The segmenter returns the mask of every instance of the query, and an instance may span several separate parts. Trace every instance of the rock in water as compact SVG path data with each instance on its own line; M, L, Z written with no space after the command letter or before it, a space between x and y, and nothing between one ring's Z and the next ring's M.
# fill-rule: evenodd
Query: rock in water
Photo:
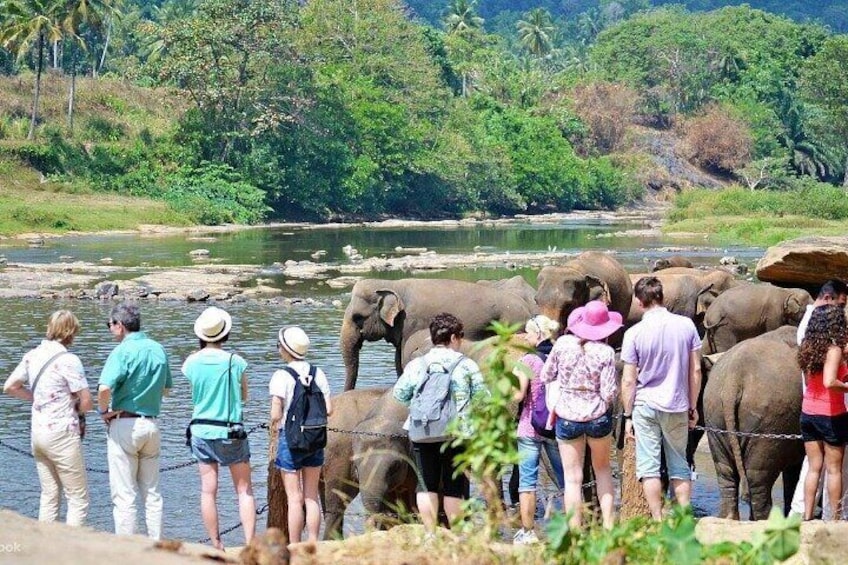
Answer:
M756 269L756 276L762 281L775 283L781 285L804 286L819 285L831 278L844 279L848 268L848 237L804 237L784 242L768 248L764 256L758 263Z
M205 289L197 288L192 290L186 295L186 299L190 302L201 302L205 301L209 299L210 295Z
M94 290L94 294L96 298L108 300L115 296L118 296L119 288L117 284L109 281L105 281L97 284Z

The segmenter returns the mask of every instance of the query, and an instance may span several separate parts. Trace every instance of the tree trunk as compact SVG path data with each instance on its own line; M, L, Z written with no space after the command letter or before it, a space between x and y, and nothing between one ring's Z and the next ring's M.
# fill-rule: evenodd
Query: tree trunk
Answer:
M102 53L98 66L93 70L93 74L95 78L102 70L103 66L104 66L110 40L112 27L112 20L110 16L108 23L106 36Z
M58 40L54 40L53 45L52 51L53 59L53 68L58 70L59 66L59 44Z
M32 140L34 136L34 132L37 119L38 107L40 95L40 86L44 55L44 34L41 32L38 39L38 47L37 70L35 88L30 126L27 137L28 140Z
M273 527L281 529L287 540L289 536L287 515L288 511L287 500L282 478L280 472L275 466L274 462L276 458L278 441L278 431L273 424L269 428L269 456L268 469L267 492L268 511L267 528L269 529Z
M636 477L635 440L625 440L624 449L619 452L621 476L620 478L621 492L620 520L624 521L639 516L651 517L650 511L642 490L641 484Z
M844 189L848 190L848 157L846 157L845 168L843 179L843 185L842 185Z
M69 92L68 109L68 127L71 133L73 133L74 124L73 119L73 115L75 99L75 90L76 68L76 46L71 46L72 51L71 70L71 80Z

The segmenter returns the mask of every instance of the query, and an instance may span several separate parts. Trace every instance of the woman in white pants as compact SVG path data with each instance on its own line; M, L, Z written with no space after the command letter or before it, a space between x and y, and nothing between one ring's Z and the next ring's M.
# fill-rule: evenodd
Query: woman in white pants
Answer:
M64 492L68 505L67 520L68 525L83 525L86 519L89 501L78 414L91 410L93 405L81 361L77 356L67 351L80 329L79 321L70 311L60 310L51 314L45 338L39 346L26 353L4 385L4 393L32 403L32 449L42 489L40 501L39 521L52 522L58 519L60 500L60 490Z

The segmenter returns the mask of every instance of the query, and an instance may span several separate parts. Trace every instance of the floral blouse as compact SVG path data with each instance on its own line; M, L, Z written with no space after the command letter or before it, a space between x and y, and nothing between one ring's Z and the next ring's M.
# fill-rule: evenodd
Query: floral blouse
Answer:
M48 432L71 431L79 434L79 423L72 395L88 387L81 361L75 354L65 353L53 361L41 375L34 396L32 408L32 431ZM43 340L39 346L26 353L7 381L7 387L10 383L21 382L31 388L34 380L44 365L56 354L67 349L57 341Z
M559 397L555 410L558 417L571 421L584 422L598 418L609 410L617 392L614 351L610 346L604 343L587 341L581 347L581 340L573 334L566 334L557 340L542 369L540 377L543 382L548 383L557 380L560 388Z

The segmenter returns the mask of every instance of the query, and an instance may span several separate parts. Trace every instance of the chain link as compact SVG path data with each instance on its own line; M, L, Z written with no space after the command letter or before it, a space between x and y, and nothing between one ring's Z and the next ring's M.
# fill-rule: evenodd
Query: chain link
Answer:
M728 435L734 435L739 437L772 439L781 440L801 440L802 436L798 434L772 433L763 433L725 430L723 429L696 425L694 429L708 433Z
M351 435L357 435L367 437L374 437L390 439L408 439L408 434L391 434L376 432L361 431L345 430L331 427L327 427L327 431L332 432Z
M218 536L219 541L222 536L228 534L243 526L241 522L232 526L223 530L219 531ZM269 505L266 503L255 511L256 516L260 516L269 510ZM197 543L202 544L210 543L212 540L211 536L197 541Z

